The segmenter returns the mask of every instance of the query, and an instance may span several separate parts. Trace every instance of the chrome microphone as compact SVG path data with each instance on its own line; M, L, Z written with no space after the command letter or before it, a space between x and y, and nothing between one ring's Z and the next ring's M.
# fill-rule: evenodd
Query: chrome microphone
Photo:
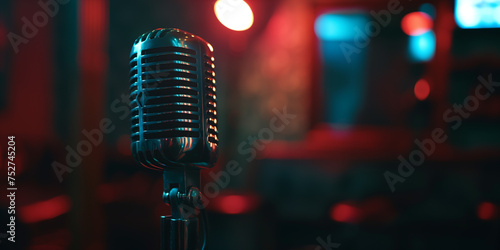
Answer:
M145 33L135 40L130 55L130 89L131 111L131 147L134 158L144 167L160 170L197 167L202 168L212 167L217 160L218 150L217 112L215 68L212 46L200 37L178 29L167 28L161 28Z

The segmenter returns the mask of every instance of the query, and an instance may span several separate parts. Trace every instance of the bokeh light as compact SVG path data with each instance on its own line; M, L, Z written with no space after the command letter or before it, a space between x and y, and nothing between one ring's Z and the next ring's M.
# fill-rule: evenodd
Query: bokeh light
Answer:
M421 5L419 9L420 11L425 13L429 15L432 19L435 19L436 14L436 10L434 6L432 4L428 3L425 3Z
M459 27L464 29L485 28L500 28L500 1L498 0L481 1L473 0L456 0L455 11L455 18L456 22Z
M331 13L327 13L319 16L315 21L314 27L316 36L322 40L331 41L336 41L351 40L355 38L360 32L364 32L365 27L368 20L365 15L361 14L347 14ZM359 31L360 28L364 30Z
M253 13L249 5L245 1L241 0L218 0L214 6L214 10L216 15L218 19L223 25L232 30L239 31L243 31L249 29L252 25L254 21Z
M361 211L356 207L350 204L344 203L340 203L335 205L330 209L330 218L335 221L340 222L353 223L359 221L359 220L361 216Z
M434 32L431 30L423 34L416 36L409 36L409 51L410 59L415 62L423 62L428 61L432 59L435 53L436 45L436 38Z
M432 29L433 25L433 21L431 17L427 14L423 12L412 12L403 17L401 24L402 29L407 35L414 36L422 35Z
M495 218L496 218L497 212L496 206L490 202L484 202L480 203L477 209L477 214L480 219L485 220L491 220Z
M414 93L417 99L421 100L421 101L426 99L429 96L430 92L430 87L428 82L424 79L421 79L415 84L414 89Z
M248 201L245 197L238 195L229 195L224 197L223 197L220 202L220 206L223 213L230 214L238 214L242 213L246 211L249 205Z

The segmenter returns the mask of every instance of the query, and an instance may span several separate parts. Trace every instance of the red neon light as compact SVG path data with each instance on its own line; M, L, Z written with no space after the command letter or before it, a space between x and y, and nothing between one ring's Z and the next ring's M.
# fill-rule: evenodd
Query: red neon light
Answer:
M345 204L346 203L341 203L333 206L330 211L330 218L333 220L340 222L355 222L359 220L361 216L361 213L359 209L351 205Z
M478 206L477 211L477 215L480 219L485 220L491 220L497 217L497 209L495 205L489 202L483 202Z
M26 223L34 223L55 218L68 212L71 206L71 203L69 199L66 195L61 195L48 200L39 202L21 207L20 206L19 215L20 219Z
M414 88L414 92L417 99L421 100L421 101L426 99L429 96L430 92L430 87L428 82L424 79L420 79L415 85Z
M422 34L432 29L433 25L433 21L431 17L427 14L423 12L412 12L403 17L401 24L402 30L408 35L413 36L417 36Z
M244 212L247 211L250 204L248 199L245 197L238 195L228 195L230 196L222 197L220 200L220 208L221 212L229 214L239 214Z
M208 208L214 211L219 213L230 214L242 214L251 212L255 210L259 207L260 201L258 196L254 194L242 194L238 193L224 192L210 201Z

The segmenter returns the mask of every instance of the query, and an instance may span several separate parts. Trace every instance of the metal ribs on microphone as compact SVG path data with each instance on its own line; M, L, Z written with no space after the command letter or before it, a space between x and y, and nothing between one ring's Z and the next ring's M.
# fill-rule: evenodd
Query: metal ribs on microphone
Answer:
M217 126L215 64L211 45L199 37L177 29L158 29L151 32L146 33L137 39L133 46L130 59L131 139L133 155L141 164L149 168L161 170L168 167L212 167L217 157L218 132Z

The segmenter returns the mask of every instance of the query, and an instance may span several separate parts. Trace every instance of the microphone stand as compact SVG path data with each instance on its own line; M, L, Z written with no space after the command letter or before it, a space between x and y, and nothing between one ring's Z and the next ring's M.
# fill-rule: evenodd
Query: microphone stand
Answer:
M167 169L163 171L164 184L163 201L171 206L171 216L161 216L161 250L200 250L200 245L199 233L200 223L198 213L203 208L201 192L199 191L200 183L200 169L192 167L176 167ZM206 226L206 221L204 221L204 229ZM206 240L206 230L204 234Z

